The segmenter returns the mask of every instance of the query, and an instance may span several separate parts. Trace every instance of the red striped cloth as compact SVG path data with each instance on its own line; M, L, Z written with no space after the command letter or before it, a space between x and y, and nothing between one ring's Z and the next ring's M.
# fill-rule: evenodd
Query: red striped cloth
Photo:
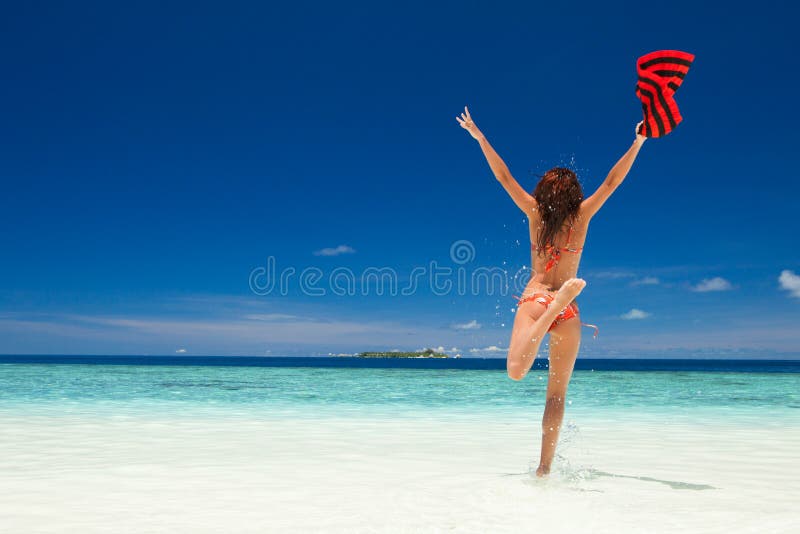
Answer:
M671 132L682 119L674 96L675 92L681 84L693 61L695 56L689 53L673 50L663 50L647 54L639 58L637 62L637 71L638 79L636 87L636 95L642 102L644 117L644 122L639 132L647 137L661 137Z

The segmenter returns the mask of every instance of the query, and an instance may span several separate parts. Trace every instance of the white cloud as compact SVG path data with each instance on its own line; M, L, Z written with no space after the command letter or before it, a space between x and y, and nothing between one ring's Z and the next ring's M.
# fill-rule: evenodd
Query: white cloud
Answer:
M506 347L487 345L508 335L508 326L502 329L486 324L479 330L453 330L421 317L389 321L365 312L355 315L334 308L322 311L317 303L304 304L281 301L279 309L273 299L228 295L197 295L185 297L168 296L152 302L149 313L132 315L129 308L116 303L103 306L102 314L75 315L54 310L31 312L0 310L0 352L13 354L172 354L190 342L192 355L324 355L330 352L347 354L393 347L409 350L421 346L461 347L466 356L505 357ZM669 321L654 323L655 313L643 322L654 325L645 332L635 328L600 345L615 356L666 355L668 350L678 350L690 357L701 351L746 351L758 358L773 352L798 355L796 316L769 314L769 303L748 303L743 307L727 309L726 314L687 329ZM250 314L270 316L277 314L295 314L295 320L255 320L244 318ZM470 339L475 348L462 346L467 335ZM587 343L581 354L598 344ZM792 275L800 276L796 269Z
M636 276L636 274L632 272L627 271L613 270L607 271L601 271L591 272L589 276L596 278L608 279L612 279L631 278Z
M647 276L640 279L632 281L630 285L632 286L645 285L656 285L660 284L660 279L656 277Z
M353 248L347 245L340 245L335 247L329 248L325 248L315 251L313 254L317 256L338 256L344 254L351 254L357 252Z
M416 352L422 352L428 350L432 350L439 353L451 354L458 353L459 349L454 347L448 350L445 346L436 346L424 347L416 349ZM394 352L407 352L405 351L395 350Z
M295 319L299 319L297 316L293 315L277 313L267 313L265 314L249 314L244 316L245 319L260 321L283 321Z
M509 349L492 345L488 347L482 348L472 348L468 351L471 353L492 353L505 352Z
M454 324L450 325L452 329L459 330L475 330L481 328L481 324L474 319L466 323Z
M692 291L699 292L724 291L732 289L731 283L727 280L721 277L715 277L708 279L704 279L699 283L692 287Z
M718 321L701 321L699 325L690 326L670 327L666 320L662 325L664 330L641 332L636 329L631 329L623 336L618 336L613 342L613 348L621 355L628 357L639 357L648 353L652 356L686 358L702 357L699 351L707 351L709 355L716 353L747 352L751 358L768 358L771 351L791 355L791 359L796 359L798 354L797 341L797 333L796 318L765 313L757 314L747 317L746 309L740 317ZM586 348L591 348L594 344L588 343ZM582 344L581 353L585 350Z
M645 311L635 308L634 308L620 316L623 319L627 320L631 320L644 319L650 316L651 314Z
M180 348L175 351L175 352L179 354L182 354L187 352L186 349L182 348Z
M783 270L778 278L781 288L790 292L791 296L800 298L800 276L789 270Z
M0 340L12 332L36 348L26 352L54 352L48 347L62 345L66 339L70 346L78 346L70 340L79 340L82 348L71 351L89 353L99 352L120 353L163 353L163 347L168 347L172 354L187 338L192 340L194 354L261 354L266 346L284 345L302 351L308 346L318 345L328 349L341 347L345 351L381 343L408 343L410 332L414 330L419 339L430 339L442 334L441 328L418 329L404 323L363 320L338 320L327 317L321 318L305 317L300 320L274 321L249 321L237 314L233 317L191 317L83 315L48 315L28 318L0 319Z

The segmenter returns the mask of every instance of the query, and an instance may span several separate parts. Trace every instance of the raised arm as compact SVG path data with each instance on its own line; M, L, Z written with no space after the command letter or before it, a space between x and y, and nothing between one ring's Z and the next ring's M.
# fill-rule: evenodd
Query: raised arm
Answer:
M624 180L631 168L644 142L648 138L638 134L641 123L636 125L636 138L631 146L612 168L604 181L593 194L583 201L581 207L581 212L585 217L590 218L597 212L616 189Z
M535 199L521 187L511 174L506 164L495 151L486 138L478 128L473 121L466 106L465 110L457 120L462 127L469 132L472 137L477 140L490 167L495 176L519 208L528 215L535 209L536 205Z

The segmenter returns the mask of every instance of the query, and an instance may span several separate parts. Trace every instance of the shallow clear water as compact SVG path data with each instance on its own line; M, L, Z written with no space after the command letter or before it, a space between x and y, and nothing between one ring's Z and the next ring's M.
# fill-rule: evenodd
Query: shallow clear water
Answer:
M532 371L523 382L511 381L500 371L330 368L196 367L0 364L0 483L8 492L0 514L13 531L107 531L112 524L114 532L169 531L214 532L237 526L236 531L512 532L543 528L553 532L587 531L608 532L730 531L733 520L739 532L790 532L800 519L795 504L800 494L797 459L800 448L800 374L577 371L572 379L557 461L549 481L538 480L530 471L537 463L547 371Z
M526 406L534 397L543 395L548 372L534 369L523 382L510 382L502 371L329 368L254 368L67 365L25 365L10 364L0 366L0 407L12 407L19 404L44 407L51 402L63 407L91 405L97 407L116 405L127 410L142 403L156 404L164 409L177 408L184 402L193 406L238 405L259 405L266 408L304 411L305 405L333 412L340 408L369 412L374 409L387 409L399 412L425 408L465 411L505 409ZM576 371L570 385L571 408L610 411L668 411L678 415L688 410L725 409L738 414L765 409L790 417L800 413L800 374L771 374L615 371Z

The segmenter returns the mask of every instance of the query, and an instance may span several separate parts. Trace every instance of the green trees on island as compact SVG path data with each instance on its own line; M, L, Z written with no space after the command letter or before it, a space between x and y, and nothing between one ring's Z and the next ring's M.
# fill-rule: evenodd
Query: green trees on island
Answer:
M450 357L446 353L437 352L433 349L428 348L420 351L408 352L391 351L383 352L362 352L356 355L357 357L368 358L417 358L421 357L432 358L446 358Z

